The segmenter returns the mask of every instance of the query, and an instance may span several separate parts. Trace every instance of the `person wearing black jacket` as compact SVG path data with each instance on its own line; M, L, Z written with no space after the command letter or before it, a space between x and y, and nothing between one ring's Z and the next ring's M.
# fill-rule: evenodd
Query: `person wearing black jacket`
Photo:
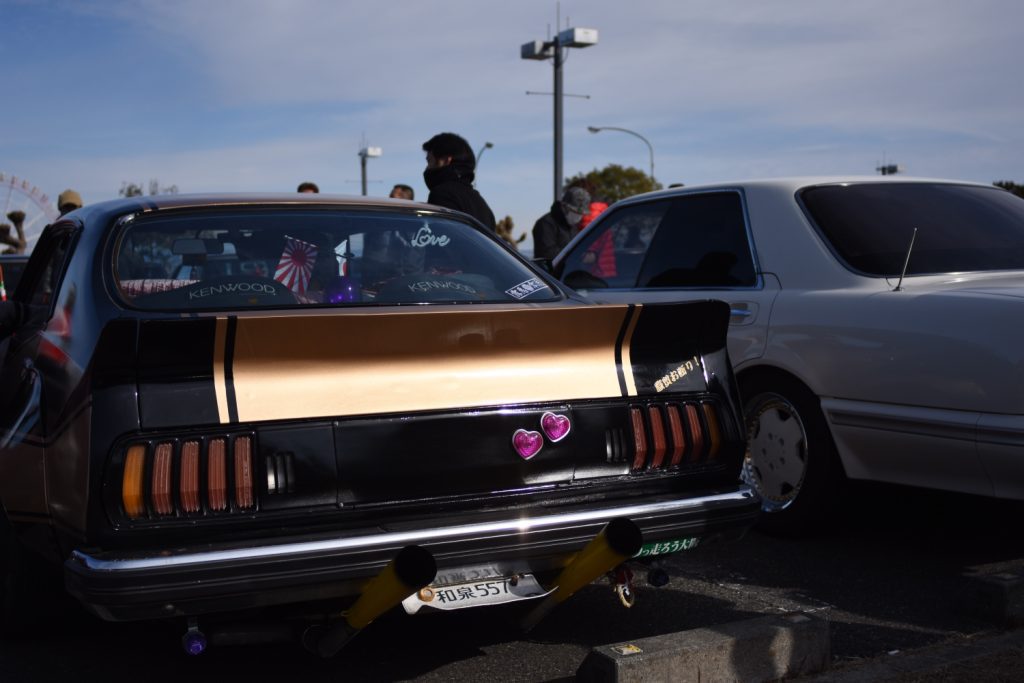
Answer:
M492 231L496 229L494 214L484 199L473 186L475 167L475 156L468 142L459 135L447 132L436 135L423 144L422 148L426 153L427 166L423 173L425 182L429 190L428 203L456 210L471 215Z
M538 219L532 231L534 243L534 259L553 259L568 243L578 231L581 220L589 209L590 194L580 186L566 188L560 200L553 203L550 212Z

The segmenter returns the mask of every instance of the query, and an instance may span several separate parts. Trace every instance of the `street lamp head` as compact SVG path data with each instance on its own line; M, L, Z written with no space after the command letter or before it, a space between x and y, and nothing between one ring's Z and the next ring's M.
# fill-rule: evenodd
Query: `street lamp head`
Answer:
M485 142L484 147L488 149L493 148L493 143L488 141L489 142Z
M588 126L587 129L590 133L597 133L601 131L602 129L598 127L592 126Z
M558 34L558 44L562 47L583 48L598 44L598 29L582 28L575 27L565 29Z
M521 47L521 59L544 60L554 57L554 49L552 44L544 41L535 41L524 43Z

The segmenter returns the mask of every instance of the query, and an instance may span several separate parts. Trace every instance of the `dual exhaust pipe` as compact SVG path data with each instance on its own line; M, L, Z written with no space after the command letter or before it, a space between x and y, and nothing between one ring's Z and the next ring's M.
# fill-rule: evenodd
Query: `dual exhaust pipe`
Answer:
M331 657L343 648L353 637L380 615L402 602L405 598L430 584L436 576L436 563L432 554L424 548L413 545L402 548L393 560L375 577L369 581L355 602L338 621L326 626L312 626L303 636L303 643L307 648L323 657ZM520 622L524 631L529 631L553 609L582 588L637 554L642 546L642 533L636 524L626 518L617 518L609 522L581 551L576 554L561 572L555 582L555 589L540 601Z

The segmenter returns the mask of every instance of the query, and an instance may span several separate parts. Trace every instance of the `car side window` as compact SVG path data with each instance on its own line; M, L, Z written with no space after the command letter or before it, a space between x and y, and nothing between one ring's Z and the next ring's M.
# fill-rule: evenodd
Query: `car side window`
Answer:
M757 277L745 223L741 196L736 192L719 192L679 196L675 198L649 248L649 254L638 279L638 286L647 288L708 287L748 287L756 285Z
M563 279L567 285L580 289L605 288L635 288L644 260L659 228L671 207L671 201L664 200L624 207L613 212L607 217L582 241L566 259L562 267Z
M44 255L42 263L28 293L28 304L49 310L52 305L60 284L67 258L69 249L74 236L72 232L66 231L55 235L49 240L40 240L36 247L36 251L42 251ZM34 253L33 259L37 258Z

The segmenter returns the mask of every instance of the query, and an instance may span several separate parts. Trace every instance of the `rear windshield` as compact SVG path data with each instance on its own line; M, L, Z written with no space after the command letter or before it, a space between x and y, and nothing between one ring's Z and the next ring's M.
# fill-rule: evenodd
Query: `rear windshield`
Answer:
M815 187L802 191L800 197L810 216L841 259L854 269L870 275L899 276L910 251L906 274L928 274L973 271L1024 269L1024 200L998 188L932 183L868 183ZM911 249L911 239L916 228L917 232Z
M437 216L365 210L325 210L266 208L204 213L194 212L144 216L128 224L121 236L114 265L115 280L122 296L130 305L144 309L178 310L346 305L543 301L560 296L531 270L482 233L467 224Z

